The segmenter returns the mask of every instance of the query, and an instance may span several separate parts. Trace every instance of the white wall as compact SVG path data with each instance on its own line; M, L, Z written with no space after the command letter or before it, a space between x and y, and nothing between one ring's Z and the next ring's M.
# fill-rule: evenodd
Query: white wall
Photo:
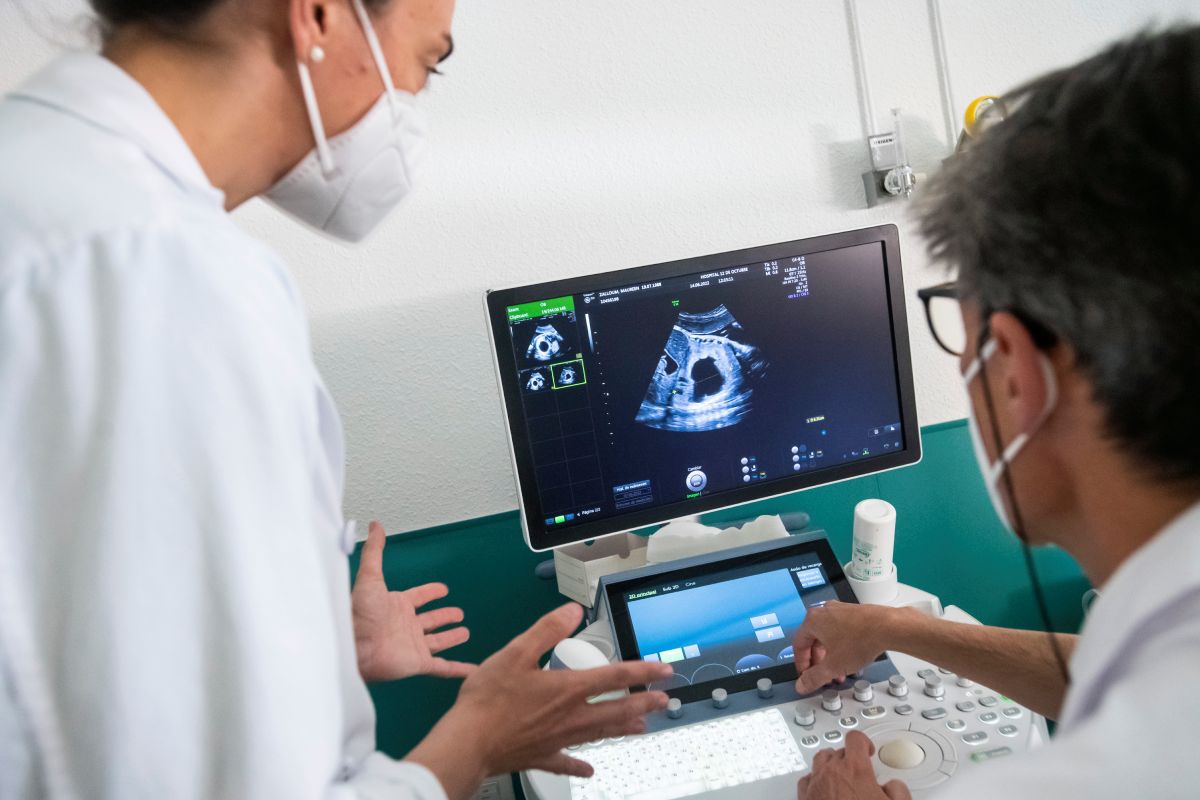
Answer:
M460 0L455 30L456 53L430 94L437 148L424 186L376 238L356 250L340 248L308 233L256 202L238 213L239 221L281 250L294 269L309 305L316 358L343 412L348 440L347 513L360 519L379 517L394 531L513 509L516 500L481 308L485 288L637 265L893 221L900 224L908 290L941 278L930 268L899 203L867 211L859 177L867 163L844 3L836 0L680 0L577 2ZM977 94L997 92L1051 67L1067 63L1153 20L1197 19L1197 0L1028 0L988 3L942 0L957 113ZM904 107L912 160L919 170L933 170L948 151L926 0L859 0L867 68L880 129L893 105ZM81 0L0 1L0 89L11 87L49 58L58 43L79 42ZM934 349L917 304L909 306L921 423L960 418L965 412L954 361Z

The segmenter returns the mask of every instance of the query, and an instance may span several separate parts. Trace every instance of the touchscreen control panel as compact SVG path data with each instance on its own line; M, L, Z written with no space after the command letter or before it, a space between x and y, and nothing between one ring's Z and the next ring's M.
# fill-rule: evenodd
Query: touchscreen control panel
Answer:
M765 549L758 544L738 557L726 557L721 560L685 562L663 572L661 567L624 574L605 583L605 594L621 659L668 662L676 671L671 679L650 688L663 689L683 703L709 698L716 688L731 694L755 687L764 678L773 683L796 679L792 641L810 609L833 600L857 602L825 538L797 538Z

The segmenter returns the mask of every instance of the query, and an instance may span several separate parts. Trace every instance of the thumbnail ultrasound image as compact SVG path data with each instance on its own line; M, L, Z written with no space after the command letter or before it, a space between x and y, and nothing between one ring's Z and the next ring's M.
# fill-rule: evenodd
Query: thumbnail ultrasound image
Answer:
M532 394L548 391L551 387L549 371L547 368L541 367L521 371L519 379L523 391Z
M672 431L694 432L709 431L734 425L750 412L755 385L767 369L767 362L759 348L747 342L742 326L723 304L702 313L681 312L671 330L636 417L637 422L653 428Z
M526 366L547 365L577 357L579 351L578 344L575 312L567 312L553 317L527 320L513 324L513 335L518 357Z

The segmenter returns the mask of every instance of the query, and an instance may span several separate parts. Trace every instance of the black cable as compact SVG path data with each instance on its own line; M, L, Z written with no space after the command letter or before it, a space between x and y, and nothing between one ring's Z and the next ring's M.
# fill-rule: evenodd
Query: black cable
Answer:
M977 354L980 366L980 375L993 441L1012 512L1012 527L1022 544L1027 573L1044 630L1049 638L1051 647L1064 681L1064 686L1069 688L1071 681L1070 670L1053 627L1045 597L1019 507L1007 462L1004 457L1004 450L986 369L986 360L982 352L990 334L986 329L981 336ZM985 473L984 480L989 480Z

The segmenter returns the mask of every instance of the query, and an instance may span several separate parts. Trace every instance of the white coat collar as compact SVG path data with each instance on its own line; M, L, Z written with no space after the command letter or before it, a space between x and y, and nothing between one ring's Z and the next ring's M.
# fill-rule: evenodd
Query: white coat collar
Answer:
M111 61L95 53L74 52L62 55L12 93L12 97L35 101L67 112L133 143L154 163L185 191L224 208L224 193L212 185L196 158L173 123L144 87Z
M1178 516L1122 563L1101 589L1099 596L1092 605L1071 660L1072 683L1060 722L1065 726L1087 712L1103 693L1108 669L1124 655L1128 655L1132 640L1156 619L1157 613L1188 594L1200 592L1200 503L1196 503Z

